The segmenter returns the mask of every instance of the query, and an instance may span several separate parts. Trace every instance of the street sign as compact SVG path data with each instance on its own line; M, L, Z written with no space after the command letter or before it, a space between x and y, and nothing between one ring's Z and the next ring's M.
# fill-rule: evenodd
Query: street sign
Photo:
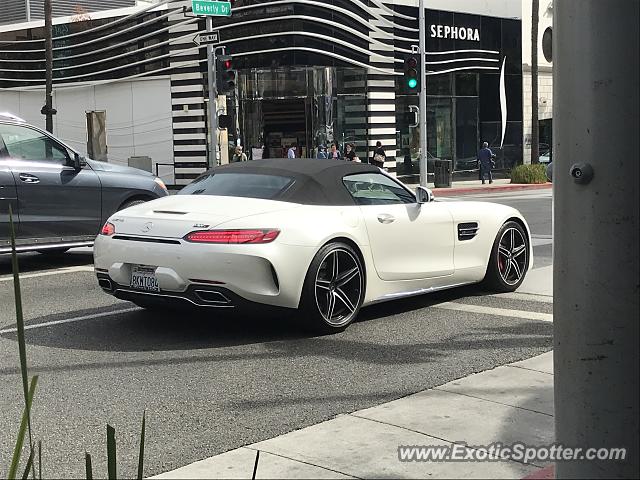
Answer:
M231 16L231 2L229 1L194 0L192 0L192 11L194 15L213 16Z
M219 32L215 31L214 32L196 35L193 40L194 43L199 46L202 45L207 45L220 44L220 39Z

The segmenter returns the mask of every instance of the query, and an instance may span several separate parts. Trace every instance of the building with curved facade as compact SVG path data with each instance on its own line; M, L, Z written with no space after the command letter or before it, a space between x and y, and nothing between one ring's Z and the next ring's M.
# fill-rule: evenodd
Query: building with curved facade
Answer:
M241 144L251 159L284 156L289 145L296 144L298 156L314 156L319 145L352 143L363 162L372 157L376 142L380 141L387 154L386 168L400 176L418 176L418 132L408 106L418 104L418 96L405 94L402 64L419 40L417 0L237 0L232 3L232 17L215 17L214 24L239 76L234 94L217 98L217 111L230 115L231 127L219 132L221 151L217 160L225 164L234 145ZM192 15L190 2L176 0L150 5L54 20L54 79L55 133L75 147L87 151L87 112L104 112L108 161L125 162L131 156L150 156L167 183L186 184L215 161L208 149L208 106L206 49L192 42L196 34L205 32L205 19ZM498 152L498 167L507 168L522 161L522 74L520 5L508 0L466 1L427 0L427 43L428 141L430 158L451 159L457 172L473 170L478 145L486 139ZM0 111L8 110L38 125L45 122L40 112L44 99L44 49L42 20L27 24L0 26Z

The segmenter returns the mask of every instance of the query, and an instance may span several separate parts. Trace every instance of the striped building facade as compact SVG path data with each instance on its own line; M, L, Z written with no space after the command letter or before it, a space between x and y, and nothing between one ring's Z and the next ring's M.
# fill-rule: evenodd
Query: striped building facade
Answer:
M74 98L93 97L77 108L107 110L107 126L114 129L113 137L130 138L115 161L124 162L129 155L152 155L155 167L164 166L167 184L185 185L217 161L225 163L236 142L244 145L248 154L258 143L258 134L248 143L248 126L278 116L278 112L267 112L264 103L289 103L300 110L291 114L291 121L306 124L305 154L310 157L319 143L355 144L357 155L365 161L371 158L379 140L387 154L385 166L391 173L415 174L417 132L406 123L407 106L419 103L416 95L407 96L402 87L403 61L419 42L417 0L234 0L231 17L214 17L214 25L244 82L232 96L217 98L216 109L230 113L237 127L218 133L222 152L215 155L208 149L209 134L206 47L194 44L194 37L206 31L204 18L192 15L190 0L166 0L134 10L102 12L66 25L54 21L54 96L60 116L66 111L63 92L84 92ZM456 166L463 153L475 149L480 138L494 138L501 148L507 138L518 139L518 124L513 112L523 107L514 101L508 108L501 101L515 96L509 91L509 77L522 73L505 67L506 59L520 61L501 47L511 39L499 38L495 47L486 48L481 45L504 30L504 20L431 9L429 31L441 23L448 32L460 25L476 25L483 42L466 38L447 40L427 38L427 72L450 90L429 92L437 102L429 118L446 124L430 126L431 156L451 159ZM44 81L44 45L39 22L31 28L18 30L0 26L0 102L15 110L39 101ZM61 120L59 135L74 146L82 144L81 119ZM131 87L130 99L141 111L128 117L118 110L127 110L117 95L119 86ZM460 72L472 74L477 88L462 93ZM141 141L136 118L149 125ZM15 111L29 121L36 118L30 111ZM476 119L465 124L460 117L469 113ZM464 9L475 9L473 1L463 0ZM470 97L475 99L465 111L461 107ZM154 145L153 153L146 153L142 145ZM436 4L444 8L451 2L432 0ZM496 112L484 107L485 103L497 105ZM107 130L108 144L112 134Z

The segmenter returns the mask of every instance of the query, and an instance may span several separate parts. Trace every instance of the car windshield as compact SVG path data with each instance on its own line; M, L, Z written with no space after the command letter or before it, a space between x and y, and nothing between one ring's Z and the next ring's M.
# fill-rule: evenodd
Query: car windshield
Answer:
M281 176L260 174L236 173L209 173L199 177L190 184L181 190L177 195L207 195L241 197L263 199L274 199L292 185L296 181L292 178Z

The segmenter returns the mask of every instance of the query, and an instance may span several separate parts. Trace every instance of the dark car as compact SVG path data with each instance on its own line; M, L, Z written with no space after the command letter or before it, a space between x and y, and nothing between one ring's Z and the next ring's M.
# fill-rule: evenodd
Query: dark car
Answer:
M9 205L12 209L16 234L17 251L39 251L43 253L60 253L74 247L91 246L105 220L115 212L133 205L167 195L167 189L162 181L150 173L137 169L84 159L80 154L50 134L15 117L0 115L0 254L10 252L9 225Z

